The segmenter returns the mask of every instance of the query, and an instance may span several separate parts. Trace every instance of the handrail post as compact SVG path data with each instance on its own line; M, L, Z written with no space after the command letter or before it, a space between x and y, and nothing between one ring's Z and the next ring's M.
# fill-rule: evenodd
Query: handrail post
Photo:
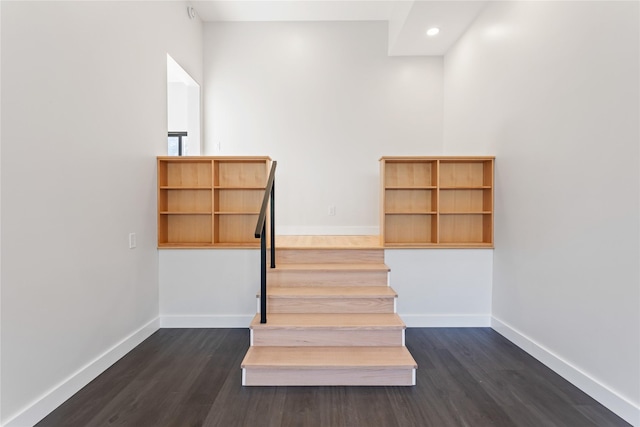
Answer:
M270 228L271 250L271 259L270 268L276 268L275 259L275 249L276 251L275 244L275 178L273 184L271 188L270 216Z
M260 323L264 324L267 323L266 312L267 311L266 306L266 266L266 238L265 234L266 230L266 224L263 225L261 240L261 297L260 301L261 309L261 319Z
M270 201L270 220L271 260L270 264L271 268L275 268L275 188L274 179L277 162L273 160L266 185L262 203L254 235L256 238L260 238L260 244L261 252L260 256L261 266L260 308L261 315L260 318L260 323L267 323L267 272L266 270L267 258L266 254L267 246L266 225L267 207Z

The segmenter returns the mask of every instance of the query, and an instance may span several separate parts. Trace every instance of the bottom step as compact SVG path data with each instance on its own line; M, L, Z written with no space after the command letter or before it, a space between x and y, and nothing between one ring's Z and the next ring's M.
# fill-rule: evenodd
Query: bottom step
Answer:
M415 385L416 362L405 347L250 347L242 363L243 386L410 386Z

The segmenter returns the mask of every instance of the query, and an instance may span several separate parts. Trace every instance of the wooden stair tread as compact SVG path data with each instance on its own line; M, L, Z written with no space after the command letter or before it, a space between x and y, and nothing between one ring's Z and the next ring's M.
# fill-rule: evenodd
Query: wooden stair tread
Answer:
M326 298L339 297L343 298L384 297L388 297L393 298L397 297L397 293L389 286L329 286L287 287L283 286L281 287L272 287L268 289L267 294L269 298L294 298L298 297L317 298Z
M390 271L389 267L386 264L380 263L357 264L345 263L304 264L281 264L272 269L268 269L268 271L382 271L386 272Z
M276 261L277 265L284 264L311 264L315 263L336 264L384 264L384 249L380 248L373 249L353 248L343 249L321 248L277 248L276 253Z
M276 235L276 251L278 248L295 249L364 249L384 249L380 244L380 235L343 235L339 236L321 235L304 235L300 236Z
M392 329L403 330L406 325L396 313L359 313L355 314L351 313L329 314L306 313L302 314L284 313L267 313L267 324L260 324L260 314L256 314L250 325L251 329L352 329L356 328L361 329Z
M338 368L401 368L414 369L418 366L405 346L391 347L264 347L251 347L247 353L241 365L242 368L321 368L331 369Z

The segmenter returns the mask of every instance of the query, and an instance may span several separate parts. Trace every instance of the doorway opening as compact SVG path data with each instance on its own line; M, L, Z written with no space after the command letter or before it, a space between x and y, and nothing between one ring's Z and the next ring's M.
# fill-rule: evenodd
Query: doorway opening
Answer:
M167 102L168 124L168 138L167 155L199 156L201 152L200 109L200 87L197 83L171 56L167 54ZM181 134L179 142L172 135Z

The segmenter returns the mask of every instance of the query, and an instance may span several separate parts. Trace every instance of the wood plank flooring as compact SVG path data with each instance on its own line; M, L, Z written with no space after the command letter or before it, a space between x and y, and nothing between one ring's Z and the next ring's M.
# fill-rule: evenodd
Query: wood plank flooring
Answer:
M38 426L88 427L93 426L134 426L139 427L190 426L359 427L458 426L487 427L519 426L532 427L588 427L629 426L625 422L489 328L409 328L406 332L406 344L419 365L417 386L413 387L241 387L240 363L249 345L248 329L161 329L40 422Z

